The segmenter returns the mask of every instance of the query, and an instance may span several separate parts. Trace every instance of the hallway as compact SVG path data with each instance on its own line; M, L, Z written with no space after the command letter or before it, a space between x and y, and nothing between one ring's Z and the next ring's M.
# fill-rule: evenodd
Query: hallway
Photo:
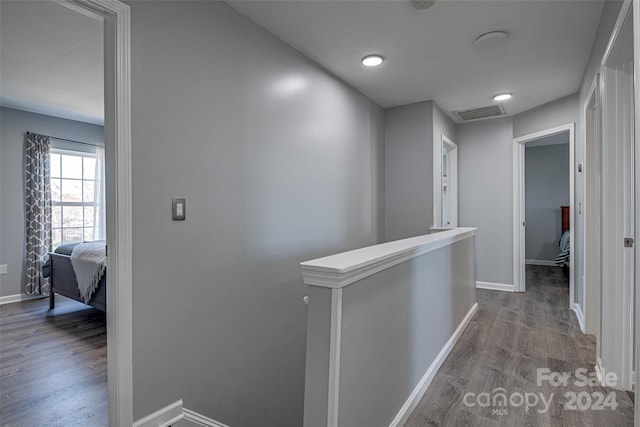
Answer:
M527 266L527 293L513 293L477 289L479 310L437 374L423 398L407 423L406 427L447 426L612 426L632 426L634 411L632 394L597 386L581 385L575 374L577 369L586 367L585 377L594 376L595 337L582 334L574 313L568 309L569 291L568 282L561 269L555 267ZM543 378L544 373L538 374L538 368L548 368L548 372L571 373L564 385L552 386L553 379ZM572 405L594 409L571 410ZM505 390L507 400L506 405L501 405Z

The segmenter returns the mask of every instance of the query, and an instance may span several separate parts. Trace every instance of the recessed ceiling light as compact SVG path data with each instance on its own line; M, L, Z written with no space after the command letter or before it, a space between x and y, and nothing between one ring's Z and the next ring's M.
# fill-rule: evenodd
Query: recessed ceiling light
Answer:
M493 95L493 100L498 101L503 101L508 100L513 97L511 93L501 93L503 94L498 94L494 96Z
M384 59L381 55L368 55L362 58L361 62L364 66L369 67L374 67L379 65L383 63Z

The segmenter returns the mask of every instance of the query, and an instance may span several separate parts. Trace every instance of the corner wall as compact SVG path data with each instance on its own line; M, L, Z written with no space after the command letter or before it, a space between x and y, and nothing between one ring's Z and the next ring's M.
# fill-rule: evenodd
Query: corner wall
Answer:
M391 241L430 233L430 228L441 221L440 212L434 210L434 205L440 204L440 185L434 179L434 173L441 173L441 163L433 159L442 159L442 134L456 142L456 128L454 123L434 101L427 101L391 108L385 111L385 241Z
M24 155L24 140L26 131L101 145L104 144L103 127L96 125L3 107L0 108L0 264L7 264L7 275L0 275L0 297L23 293L26 281L25 266L25 232Z
M433 121L434 102L429 101L392 108L385 110L385 240L390 241L427 234L433 223Z
M133 196L133 357L134 419L138 419L182 398L186 407L229 426L300 426L303 418L307 307L302 301L307 292L299 268L299 262L380 242L384 233L384 116L381 108L221 2L130 1L132 16L132 165ZM171 197L186 197L186 221L171 222Z
M512 237L512 119L507 117L459 125L457 129L459 185L459 226L464 227L479 227L476 239L476 264L478 281L513 285L512 246Z

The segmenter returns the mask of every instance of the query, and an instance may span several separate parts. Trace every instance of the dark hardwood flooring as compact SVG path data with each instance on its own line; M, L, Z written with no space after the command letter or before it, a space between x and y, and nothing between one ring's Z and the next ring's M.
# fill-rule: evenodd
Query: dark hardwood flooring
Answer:
M634 406L632 393L609 389L599 386L577 386L573 374L579 368L587 368L589 373L594 372L595 356L595 337L581 333L574 313L568 309L569 295L568 283L561 269L553 267L527 266L527 290L524 294L482 290L477 291L479 310L438 372L426 393L407 423L406 427L447 426L551 426L596 427L633 426ZM554 394L546 412L542 402L526 411L524 406L515 407L520 403L518 396L514 397L515 405L500 406L500 400L486 404L486 396L479 397L480 393L487 392L491 398L500 392L499 387L504 388L508 399L514 394L542 393L547 401ZM571 404L565 393L575 393L586 392L582 397L583 408L599 399L597 392L607 395L614 391L618 406L612 411L608 405L602 410L572 410L565 408L565 403ZM572 376L565 386L552 387L547 380L537 386L537 368L548 368L554 372L571 372Z
M64 297L56 296L56 309L49 311L49 299L41 299L8 304L0 306L0 422L1 426L33 427L38 426L89 427L108 426L107 361L106 321L104 313Z

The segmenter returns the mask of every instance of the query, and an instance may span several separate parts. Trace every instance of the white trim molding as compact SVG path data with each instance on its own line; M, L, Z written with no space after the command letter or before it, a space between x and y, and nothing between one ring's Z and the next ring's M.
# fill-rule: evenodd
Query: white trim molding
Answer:
M604 386L604 378L603 373L606 372L601 358L599 356L594 367L599 383Z
M305 284L331 288L342 288L350 284L406 261L424 254L453 244L459 241L475 236L478 228L457 228L446 231L380 244L309 261L300 264Z
M133 423L133 427L168 427L184 418L183 409L183 402L181 399L164 407Z
M229 427L227 425L204 416L188 409L183 408L184 419L194 424L207 427Z
M131 37L130 6L117 0L56 0L61 4L92 18L102 21L104 25L104 71L105 91L104 95L105 109L105 164L107 173L106 190L106 219L108 258L106 276L108 281L107 294L107 344L109 419L109 426L129 426L133 424L132 323L132 237L131 154L131 67L130 63Z
M436 357L401 408L396 416L388 427L400 427L404 425L424 395L439 369L442 365L466 328L478 309L478 303L474 304L465 316L447 342Z
M479 289L491 290L507 292L515 292L513 284L506 284L490 282L476 281L476 288Z
M433 144L433 223L435 227L448 227L450 228L458 226L458 146L448 137L444 134L440 134L437 139L434 135ZM442 213L443 208L442 191L442 175L443 153L445 145L449 147L451 156L452 156L449 187L453 190L449 193L451 198L451 210L450 225L446 226L443 222Z
M635 100L635 134L636 138L640 138L640 0L634 0L633 5L634 39L634 48ZM635 263L636 267L635 272L635 306L636 314L635 318L636 322L636 349L635 354L636 358L635 369L635 385L640 388L640 298L637 296L640 295L640 252L636 246L635 255ZM640 188L640 149L635 149L635 183L636 193ZM636 196L635 205L635 221L636 225L640 225L640 198ZM635 405L635 425L640 425L640 403L636 394ZM635 145L638 146L638 140Z
M572 310L573 310L575 314L582 332L585 333L585 324L583 312L579 304L575 303L574 304Z
M570 159L569 163L570 189L570 240L571 244L570 265L575 266L575 251L573 247L575 240L574 232L575 228L575 212L574 201L575 179L574 174L575 152L575 122L519 137L513 139L513 217L512 221L513 237L513 288L515 292L524 292L526 288L525 269L525 175L525 144L535 140L569 131ZM570 297L569 308L573 308L574 298L574 268L570 268Z
M229 426L200 414L194 411L184 408L182 398L137 421L133 425L133 427L170 427L181 420L185 420L196 425L208 427L229 427Z
M338 426L339 402L340 366L341 348L342 340L341 336L342 328L342 288L331 289L331 321L330 328L329 371L328 397L327 414L327 426Z
M0 305L8 304L12 303L37 299L47 298L47 296L43 295L16 294L15 295L11 295L0 297Z
M556 267L556 265L555 261L546 260L542 260L526 259L525 262L526 265L548 266Z

